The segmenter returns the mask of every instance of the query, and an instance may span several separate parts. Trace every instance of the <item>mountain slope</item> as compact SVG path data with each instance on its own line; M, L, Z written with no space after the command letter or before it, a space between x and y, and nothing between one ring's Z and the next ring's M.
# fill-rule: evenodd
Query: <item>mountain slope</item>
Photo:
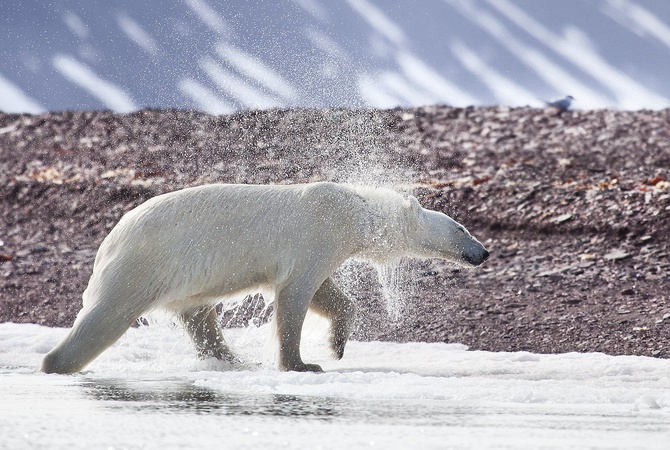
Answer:
M109 109L123 113L144 107L198 109L217 114L243 109L301 106L385 107L442 104L457 106L497 104L541 106L543 101L573 94L578 108L660 109L670 106L670 86L666 81L670 68L670 6L664 2L618 0L604 0L553 2L523 0L457 1L350 0L339 2L307 0L264 2L197 0L82 2L59 0L47 3L15 0L4 3L0 23L0 110L8 112Z

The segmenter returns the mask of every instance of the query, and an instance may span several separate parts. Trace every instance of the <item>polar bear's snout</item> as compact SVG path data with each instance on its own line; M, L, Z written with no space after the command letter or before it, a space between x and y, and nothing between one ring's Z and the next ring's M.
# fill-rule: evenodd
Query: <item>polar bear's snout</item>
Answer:
M460 224L448 216L440 212L428 210L421 208L419 212L419 218L414 238L414 251L416 256L426 258L440 258L467 267L477 267L487 260L490 254L486 248Z
M461 260L470 266L475 267L480 265L489 258L490 255L488 250L473 236L459 224L459 230L462 230L460 234L462 241L462 247Z
M463 251L462 256L463 260L469 264L475 267L480 265L489 258L490 254L487 249L480 245L481 249L477 252L469 251Z

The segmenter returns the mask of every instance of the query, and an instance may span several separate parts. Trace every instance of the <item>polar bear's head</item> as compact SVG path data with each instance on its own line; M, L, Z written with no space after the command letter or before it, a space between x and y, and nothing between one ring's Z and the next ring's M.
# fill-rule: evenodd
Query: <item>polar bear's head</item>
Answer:
M466 267L473 267L481 264L488 258L489 254L485 247L462 226L445 214L423 208L415 197L401 194L390 189L351 186L360 202L360 210L359 223L361 227L362 245L357 251L356 257L380 263L384 263L405 257L436 258L447 260Z
M415 256L423 258L438 258L453 262L466 267L475 267L483 263L489 256L487 249L460 224L445 214L435 211L424 209L414 197L410 197L409 214L413 216L414 226L410 236L410 249Z

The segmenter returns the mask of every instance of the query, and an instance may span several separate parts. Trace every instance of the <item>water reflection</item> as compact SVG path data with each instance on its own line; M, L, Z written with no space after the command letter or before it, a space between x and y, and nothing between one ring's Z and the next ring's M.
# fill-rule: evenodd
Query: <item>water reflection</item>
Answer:
M343 410L349 409L346 400L320 397L306 397L290 395L263 395L253 396L227 393L182 382L161 380L157 381L126 381L97 379L84 382L83 387L87 395L96 400L107 402L106 407L122 409L126 411L159 411L172 413L238 415L293 417L328 420L342 415Z

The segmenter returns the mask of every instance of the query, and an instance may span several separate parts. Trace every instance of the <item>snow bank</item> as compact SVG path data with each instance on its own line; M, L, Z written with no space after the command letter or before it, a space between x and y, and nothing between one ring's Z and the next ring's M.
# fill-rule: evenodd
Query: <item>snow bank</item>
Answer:
M274 370L265 345L268 329L229 330L226 337L248 366L237 370L217 361L196 360L190 344L179 327L161 325L133 329L81 374L64 376L35 373L41 358L67 331L34 325L5 323L0 326L0 448L96 448L113 445L124 448L218 448L222 444L231 448L401 448L518 449L555 448L664 449L670 435L670 361L642 357L595 354L538 355L524 352L502 353L471 351L459 344L351 342L342 361L328 360L320 333L308 333L305 358L322 364L327 373L285 373Z
M670 361L636 356L610 356L598 353L541 355L524 352L500 353L467 350L466 346L458 344L420 343L351 342L342 361L331 360L321 336L309 336L303 352L307 361L321 363L326 373L283 373L274 369L273 352L267 345L269 329L230 330L226 333L232 346L246 363L246 368L234 369L221 362L197 360L187 338L180 328L161 325L132 329L88 368L87 375L111 378L177 376L195 385L237 394L271 394L366 399L439 400L467 404L477 403L512 404L628 405L631 409L658 409L670 413ZM32 325L0 324L0 364L4 370L33 370L38 367L42 355L53 347L67 330Z

